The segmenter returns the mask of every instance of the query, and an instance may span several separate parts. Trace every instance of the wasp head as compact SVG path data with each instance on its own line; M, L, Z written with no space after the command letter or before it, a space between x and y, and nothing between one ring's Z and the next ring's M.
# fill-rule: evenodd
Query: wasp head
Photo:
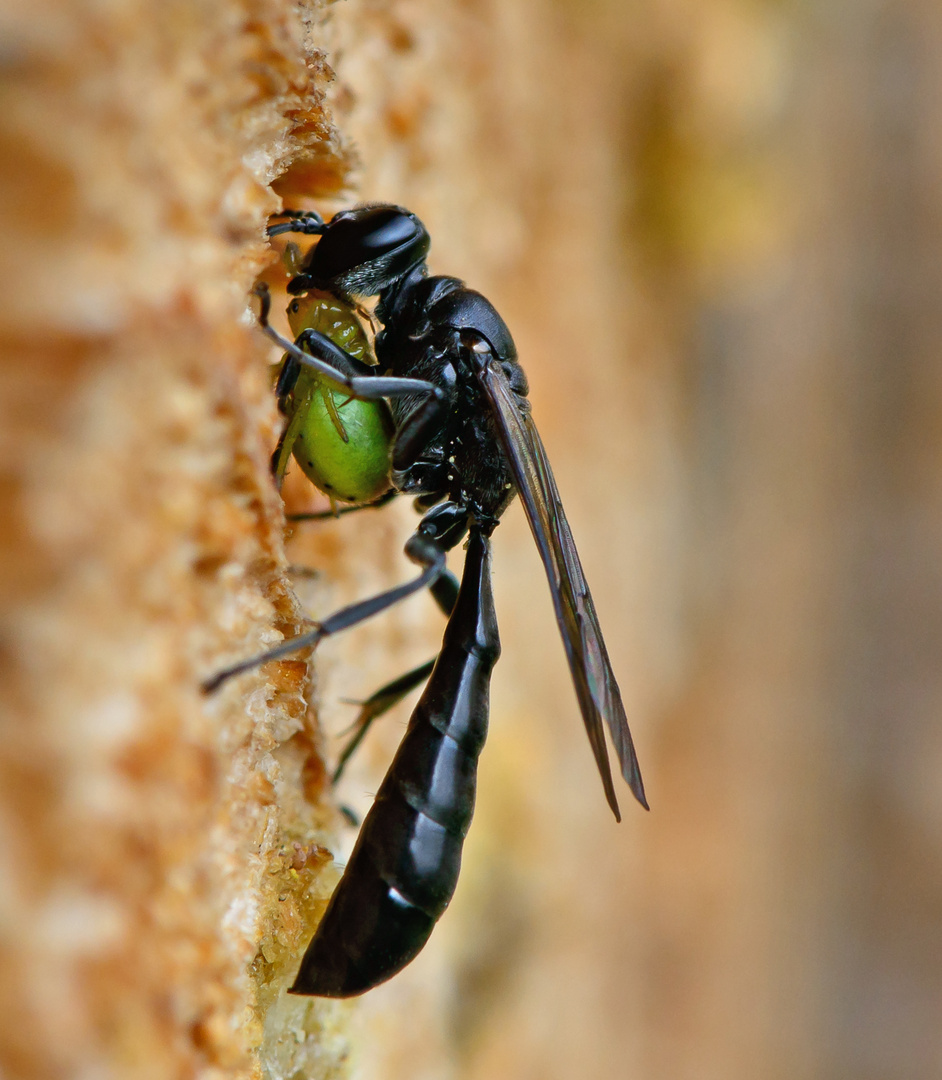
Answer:
M371 205L338 212L324 227L320 240L306 258L299 274L289 283L288 292L298 294L315 288L328 291L347 300L379 294L424 263L430 246L429 234L420 220L411 212L394 205Z

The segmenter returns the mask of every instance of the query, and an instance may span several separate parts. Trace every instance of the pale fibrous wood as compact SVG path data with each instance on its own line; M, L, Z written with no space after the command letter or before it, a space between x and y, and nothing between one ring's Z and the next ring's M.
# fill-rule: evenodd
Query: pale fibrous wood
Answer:
M4 31L4 448L13 501L4 515L3 581L8 590L0 796L4 815L1 1070L8 1076L339 1076L347 1051L341 1018L295 998L272 1009L333 883L338 814L325 803L321 743L303 657L251 677L209 701L200 697L198 680L226 659L298 631L303 615L285 577L282 506L269 477L268 459L276 428L266 348L248 313L247 290L272 257L262 235L267 215L280 206L271 182L293 177L311 198L334 197L349 181L351 158L324 98L332 76L319 38L323 11L280 3L134 4L92 9L56 3L21 13ZM329 551L318 568L331 575Z

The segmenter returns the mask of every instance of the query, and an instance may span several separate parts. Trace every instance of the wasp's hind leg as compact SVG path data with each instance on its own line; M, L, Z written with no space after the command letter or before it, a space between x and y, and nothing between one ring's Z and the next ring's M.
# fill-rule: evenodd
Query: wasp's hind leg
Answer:
M423 568L422 574L411 581L342 609L321 622L314 623L313 629L265 652L222 670L202 683L202 691L210 694L234 676L306 648L316 647L321 640L366 620L422 589L431 586L446 572L446 553L468 532L467 511L453 503L447 502L437 505L427 513L405 545L405 552L409 559Z
M355 721L348 730L352 733L341 752L331 779L332 784L336 785L340 780L350 759L359 746L374 721L398 704L407 694L426 680L434 668L437 657L430 660L383 686L362 702L354 702L360 705L360 711Z
M437 660L437 656L380 688L360 704L360 711L350 730L352 734L342 750L332 777L332 783L338 783L349 761L374 721L397 705L407 694L420 685L430 676ZM430 587L430 591L446 618L452 614L456 603L459 589L458 579L446 569Z

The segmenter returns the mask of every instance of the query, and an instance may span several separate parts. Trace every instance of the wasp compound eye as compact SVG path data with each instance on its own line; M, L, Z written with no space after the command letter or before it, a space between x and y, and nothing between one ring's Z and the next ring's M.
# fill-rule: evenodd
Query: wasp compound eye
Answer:
M421 221L413 214L399 207L384 206L357 208L339 213L332 219L320 240L312 250L302 272L307 287L338 291L354 296L374 295L424 261L430 246L429 235Z

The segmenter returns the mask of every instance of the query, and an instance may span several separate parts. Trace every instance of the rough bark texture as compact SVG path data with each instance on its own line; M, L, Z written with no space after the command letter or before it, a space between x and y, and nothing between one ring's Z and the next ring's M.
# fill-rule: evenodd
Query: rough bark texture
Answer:
M1 9L0 208L2 223L2 740L0 744L0 1071L9 1078L286 1077L645 1080L935 1080L942 1065L939 587L942 292L942 9L928 1L753 6L729 0L542 0L147 3L46 3ZM354 1005L293 1000L283 994L352 840L336 802L364 808L402 727L392 720L364 749L336 800L325 788L325 762L356 698L434 653L442 620L424 597L321 649L315 670L300 656L201 699L199 678L302 627L304 610L321 614L411 573L400 551L415 518L406 504L295 532L285 555L282 507L267 474L277 427L266 346L245 306L257 274L279 277L261 230L280 199L329 211L360 199L397 201L417 211L432 231L432 270L462 276L494 300L514 332L633 723L654 811L611 824L578 719L539 564L519 511L495 533L496 593L503 643L475 822L456 898L424 954L396 980ZM294 476L284 491L290 509L313 505L311 489ZM316 569L316 578L285 576L287 561Z

